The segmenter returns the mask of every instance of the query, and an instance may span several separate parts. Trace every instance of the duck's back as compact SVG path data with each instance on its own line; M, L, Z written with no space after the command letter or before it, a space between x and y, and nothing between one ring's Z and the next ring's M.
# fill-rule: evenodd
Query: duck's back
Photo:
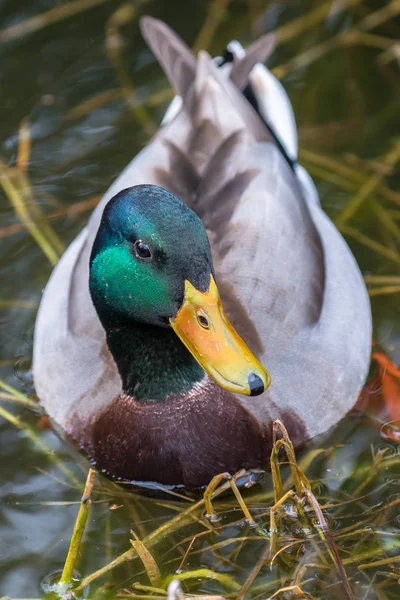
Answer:
M270 371L272 382L270 389L258 398L237 397L266 429L276 417L292 424L300 442L325 431L343 417L356 401L369 367L371 332L371 318L368 297L360 272L346 243L319 206L316 190L305 171L296 164L297 140L291 108L283 89L273 76L256 62L264 59L270 40L264 39L246 55L221 69L204 52L196 59L165 25L148 18L143 24L144 33L181 100L176 99L166 122L152 141L132 162L110 188L93 214L87 227L62 258L46 289L39 313L35 335L34 374L37 391L49 413L67 432L72 430L71 414L87 422L120 392L121 382L88 292L88 267L91 248L105 203L121 189L143 183L152 183L164 187L186 202L199 214L208 231L213 251L218 285L229 317L238 331ZM241 91L249 85L257 101L258 113Z

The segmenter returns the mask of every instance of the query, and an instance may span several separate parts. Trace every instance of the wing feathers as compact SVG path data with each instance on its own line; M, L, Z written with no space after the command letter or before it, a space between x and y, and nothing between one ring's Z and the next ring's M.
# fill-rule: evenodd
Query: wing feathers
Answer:
M236 173L237 165L240 164L239 158L243 151L241 144L244 140L244 134L243 130L239 130L227 137L217 148L212 158L208 164L201 180L198 192L200 196L208 195L221 187Z
M193 195L199 184L200 178L193 164L186 154L171 141L165 140L165 144L168 149L169 155L169 166L168 170L160 168L156 170L159 184L177 196L190 206L193 204Z

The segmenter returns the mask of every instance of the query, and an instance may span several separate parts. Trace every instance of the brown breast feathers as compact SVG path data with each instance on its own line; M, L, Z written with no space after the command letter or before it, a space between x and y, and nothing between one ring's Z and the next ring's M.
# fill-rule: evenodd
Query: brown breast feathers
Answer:
M170 485L183 484L188 487L197 487L207 484L214 475L226 471L233 473L240 468L252 468L266 467L270 450L257 422L232 394L221 389L210 380L204 385L198 385L187 397L174 396L161 403L140 403L125 395L118 396L97 418L86 434L85 449L92 457L99 468L123 480L152 481Z

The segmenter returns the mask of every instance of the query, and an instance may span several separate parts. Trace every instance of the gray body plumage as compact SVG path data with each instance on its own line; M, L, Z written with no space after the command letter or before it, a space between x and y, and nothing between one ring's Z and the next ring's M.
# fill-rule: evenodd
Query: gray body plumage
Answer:
M170 111L166 122L148 145L128 166L110 188L92 215L87 226L70 246L56 268L44 293L36 325L33 369L37 392L49 415L62 429L77 439L76 422L88 429L100 411L121 393L121 380L105 341L105 335L89 295L88 282L89 257L104 205L119 191L130 186L147 183L159 185L176 194L198 213L207 229L212 247L218 285L231 322L271 373L272 383L268 391L257 398L236 397L261 425L268 426L272 420L289 416L305 424L304 439L324 432L341 419L356 401L368 371L371 339L371 319L368 295L358 267L346 243L320 207L316 190L307 173L298 165L292 170L273 140L263 121L237 88L250 80L257 97L260 113L276 133L291 159L296 159L297 141L292 111L285 93L275 78L260 64L271 45L271 37L265 38L230 66L218 69L205 52L196 59L165 25L148 18L143 24L144 34L179 96Z

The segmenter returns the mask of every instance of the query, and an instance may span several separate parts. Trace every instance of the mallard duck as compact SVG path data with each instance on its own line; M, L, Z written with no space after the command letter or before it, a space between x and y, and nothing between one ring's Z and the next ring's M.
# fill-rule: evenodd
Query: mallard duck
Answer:
M224 57L212 59L203 51L195 58L187 46L163 23L147 16L140 22L143 34L177 93L157 134L120 175L94 211L86 227L70 245L51 276L41 302L35 330L33 371L37 394L56 427L81 447L104 473L123 480L202 487L217 473L267 467L274 419L282 420L296 446L325 431L342 419L356 401L369 369L371 338L371 311L365 285L352 253L319 204L317 192L308 174L297 162L297 136L292 109L283 87L262 64L272 50L274 38L269 34L244 51L238 42L230 43Z

